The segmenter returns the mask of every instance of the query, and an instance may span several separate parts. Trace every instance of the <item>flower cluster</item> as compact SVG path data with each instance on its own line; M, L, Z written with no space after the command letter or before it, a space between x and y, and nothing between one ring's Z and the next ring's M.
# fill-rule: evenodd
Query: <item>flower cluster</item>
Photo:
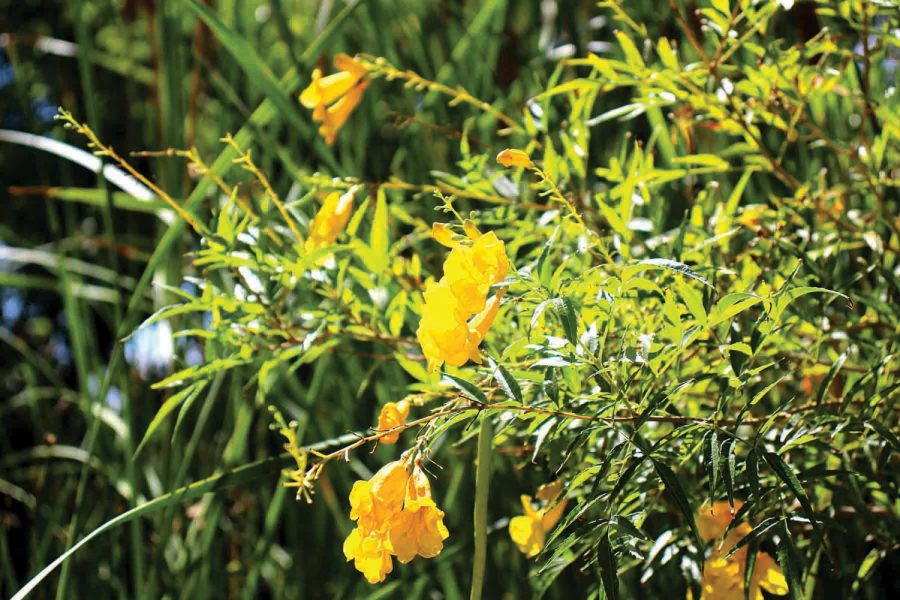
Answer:
M342 194L334 192L327 196L322 206L316 215L310 227L310 234L305 243L305 250L311 253L318 249L333 244L349 220L353 206L353 191Z
M345 540L343 550L348 561L353 560L356 567L370 583L380 583L393 568L392 556L396 556L401 563L406 564L416 556L432 559L443 550L443 542L449 535L443 521L444 513L435 505L427 477L419 465L409 468L403 460L389 462L367 481L356 481L349 496L351 507L350 518L358 523Z
M313 110L313 119L321 124L319 131L329 145L333 144L337 133L361 100L363 92L368 85L368 81L365 77L366 69L357 61L345 54L338 54L334 60L334 65L340 72L323 77L320 69L315 69L312 74L312 80L309 86L303 90L299 98L302 105L307 108Z
M743 600L748 547L743 547L727 558L727 554L738 542L752 531L751 525L745 522L734 526L722 542L714 544L704 564L702 583L702 600ZM762 588L775 595L784 595L788 593L787 583L781 569L771 556L763 552L758 552L751 577L749 595L750 600L763 600ZM701 508L696 520L700 535L705 541L720 540L732 522L733 516L732 510L727 502L716 502L713 506ZM736 500L734 510L739 510L743 503Z
M439 282L430 281L425 287L423 314L416 334L431 371L436 371L444 362L453 366L462 366L468 361L481 362L479 347L498 312L503 290L488 298L490 287L503 280L510 270L504 243L492 232L482 235L471 221L466 221L464 228L466 235L465 239L456 239L446 224L434 223L433 235L437 241L452 249L444 264L444 275Z
M521 495L521 501L525 514L511 519L509 525L509 532L513 541L521 552L530 558L536 556L544 547L546 535L557 523L564 512L567 502L565 498L559 499L562 491L562 480L557 480L551 483L540 486L536 493L536 497L544 505L539 509L534 509L532 496Z

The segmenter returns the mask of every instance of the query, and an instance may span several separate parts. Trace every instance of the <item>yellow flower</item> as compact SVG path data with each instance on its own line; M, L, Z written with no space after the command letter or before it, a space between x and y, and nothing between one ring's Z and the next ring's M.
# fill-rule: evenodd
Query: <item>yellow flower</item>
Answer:
M744 546L726 559L727 554L738 542L753 530L749 523L741 523L734 527L723 540L719 541L733 520L732 510L728 502L716 502L714 505L702 507L696 519L699 535L706 541L716 540L704 564L702 583L702 600L740 600L744 598L744 582L748 549ZM758 552L750 582L749 599L754 600L763 600L762 588L775 595L783 595L788 593L787 583L780 568L771 556L763 552ZM735 513L743 506L743 502L736 501L734 509Z
M390 540L394 553L402 564L409 562L417 555L427 558L433 558L443 550L443 541L450 535L443 522L444 512L438 509L431 495L430 485L424 472L417 465L413 470L407 485L407 492L403 510L392 519L390 531Z
M313 70L311 83L300 95L300 103L307 108L312 109L314 121L322 123L318 132L325 138L327 144L332 144L338 131L358 104L368 83L364 78L366 71L364 67L346 54L337 54L333 64L339 69L338 73L323 77L319 69Z
M345 95L339 100L326 110L322 118L317 119L314 111L314 120L323 122L319 129L319 133L325 140L328 145L333 144L337 133L344 125L361 100L363 92L368 85L368 81L363 80L354 87Z
M425 302L417 334L418 341L428 362L429 371L436 371L444 362L453 366L461 366L470 360L480 364L481 357L478 347L483 340L497 313L502 292L494 296L491 301L485 304L483 310L468 322L458 299L453 293L452 289L443 281L436 283L431 281L427 284L424 296Z
M408 400L403 400L397 403L389 402L381 410L378 421L377 430L384 431L397 427L406 423L407 418L409 414L410 406ZM381 437L379 441L384 444L389 445L394 444L399 440L400 431L395 431Z
M562 483L560 479L552 483L541 486L535 496L544 503L544 508L535 510L531 496L521 495L521 500L525 515L512 518L509 525L510 536L520 551L529 558L535 556L543 549L547 533L556 525L564 512L567 502L565 498L557 502L562 490Z
M333 244L349 220L353 206L353 194L349 192L342 194L334 192L327 196L322 206L314 218L310 228L310 234L305 243L305 250L311 253L318 249Z
M431 371L436 371L444 362L453 366L461 366L470 360L481 363L479 347L498 312L502 290L488 302L487 296L491 287L505 278L510 270L503 242L497 238L495 233L481 234L473 222L467 220L462 224L467 238L455 237L446 223L435 223L432 228L434 239L452 249L444 263L444 274L439 282L426 284L423 310L417 336Z
M363 574L369 583L378 583L384 581L386 575L392 571L393 567L390 549L390 543L385 533L376 531L365 533L359 528L355 528L346 539L343 545L343 551L347 560L353 560L355 568Z
M368 481L357 481L350 492L351 518L358 523L344 541L343 552L348 561L353 560L355 568L361 572L371 584L381 582L393 570L392 555L405 564L417 556L433 558L443 550L443 542L449 535L443 521L444 513L435 505L426 475L417 464L411 471L402 460L389 463L383 467Z
M505 167L512 167L510 166L528 168L533 167L533 163L524 151L513 149L505 149L498 154L496 158L498 163Z
M358 481L354 483L349 496L351 506L350 519L358 522L359 527L366 532L385 529L392 515L402 509L409 472L402 461L393 461L382 467L369 481Z
M497 238L493 231L485 235L479 235L471 246L459 244L452 249L445 262L443 280L448 284L459 301L462 310L469 314L475 314L483 309L491 286L503 280L509 272L509 264L504 243Z
M468 339L468 326L456 297L445 283L429 281L426 286L421 320L417 332L417 337L428 363L429 371L436 371L443 362L459 367L467 362L471 354L471 349Z

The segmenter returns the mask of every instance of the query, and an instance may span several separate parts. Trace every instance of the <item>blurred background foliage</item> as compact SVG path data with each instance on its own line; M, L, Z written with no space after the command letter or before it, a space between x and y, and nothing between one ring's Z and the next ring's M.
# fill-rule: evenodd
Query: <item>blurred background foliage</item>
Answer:
M797 597L897 597L897 457L898 227L897 6L889 2L721 2L385 1L0 0L0 388L0 591L8 597L82 536L125 511L212 475L239 484L169 500L85 546L36 590L37 597L465 597L471 573L474 433L467 419L433 445L433 484L452 536L440 557L396 569L387 583L371 588L341 556L350 486L399 454L383 446L324 471L313 504L296 503L277 478L280 462L263 462L282 451L265 403L297 421L302 444L328 440L372 426L380 406L414 391L434 392L413 345L421 282L439 274L443 254L428 236L439 189L504 240L524 282L488 350L512 371L533 404L578 412L647 410L664 424L643 432L654 444L653 461L643 461L639 426L593 427L571 419L500 419L494 452L486 597L602 597L610 564L619 571L624 598L686 594L702 563L667 476L667 464L694 509L706 498L747 497L763 549L793 561ZM299 259L253 231L286 232L278 211L256 199L259 221L233 223L227 196L216 195L201 166L156 151L190 148L243 196L259 198L259 181L230 162L236 155L219 138L231 132L305 227L320 191L358 186L358 240L346 245L350 310L339 312L344 283L330 275L277 306L275 316L332 333L333 342L239 329L258 315L246 290L276 297L280 274ZM377 79L332 148L324 144L296 97L316 65L327 72L337 52L366 53L490 103L519 124L514 132L500 132L495 118L437 93ZM124 192L86 168L85 139L53 118L61 105L221 237L192 235L159 198ZM534 563L519 554L505 532L523 494L557 474L563 474L573 503L556 542ZM616 259L602 268L583 231L544 204L540 186L492 167L497 150L526 146ZM203 297L197 315L175 310L131 333L154 311ZM762 432L689 420L731 419L744 412ZM205 292L212 287L227 311L220 322ZM235 250L257 255L255 266L233 261ZM486 388L481 369L462 376ZM807 518L813 512L826 533L821 539ZM800 293L815 286L845 295ZM171 387L150 387L177 372ZM522 336L536 325L545 337Z

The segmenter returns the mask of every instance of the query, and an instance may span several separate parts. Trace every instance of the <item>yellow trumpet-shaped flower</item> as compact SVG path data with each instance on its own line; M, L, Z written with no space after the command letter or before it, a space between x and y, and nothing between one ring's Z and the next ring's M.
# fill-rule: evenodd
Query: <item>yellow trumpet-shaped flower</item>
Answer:
M391 429L399 426L405 424L409 414L410 406L408 400L402 400L398 403L390 402L384 405L380 413L377 426L377 429L382 431ZM399 440L400 431L395 431L381 437L379 441L384 444L389 445L394 444Z
M356 481L350 493L350 518L358 523L344 541L343 550L346 559L354 561L354 565L370 583L380 583L393 568L392 555L405 564L418 555L427 558L435 557L443 550L443 541L450 535L443 522L444 513L436 505L431 495L431 487L423 470L417 465L410 469L403 460L389 463L383 467L368 481Z
M453 366L461 366L470 360L477 363L481 363L481 356L478 349L497 314L502 293L496 295L484 305L483 309L469 321L466 320L466 313L461 306L458 297L454 295L453 290L443 280L439 282L429 282L424 295L425 301L417 334L418 340L428 363L429 371L436 371L444 362Z
M526 153L520 150L514 149L505 149L498 154L496 158L498 163L505 167L518 167L529 168L533 166L533 163Z
M443 522L444 512L439 509L432 498L430 485L424 472L418 466L413 469L407 485L407 491L403 510L394 517L391 523L390 538L393 552L401 563L408 563L417 555L426 558L433 558L443 550L443 540L447 539L449 533Z
M310 227L310 233L305 243L306 252L312 252L318 249L333 244L349 220L353 207L353 192L342 193L334 192L327 196L322 206L316 215Z
M433 236L441 244L452 248L444 264L444 275L438 283L431 282L426 286L423 310L417 336L431 371L437 370L444 362L453 366L462 366L468 361L481 362L479 347L498 312L502 290L488 301L490 287L506 278L510 267L504 244L493 232L483 235L472 222L467 220L463 225L466 236L455 236L447 224L435 223L432 229Z
M321 123L319 131L329 145L333 143L338 130L343 126L359 102L368 83L364 78L366 71L362 65L346 54L337 54L333 64L340 70L336 73L323 77L320 69L313 70L311 84L300 95L300 103L313 111L313 120Z
M378 583L384 581L386 575L394 569L391 557L390 543L385 532L374 531L365 533L360 528L356 528L348 535L343 545L343 551L347 560L353 560L355 568L363 574L369 583Z
M742 600L744 596L744 585L748 547L743 547L727 558L727 554L740 540L751 532L753 527L748 523L741 523L732 528L724 540L720 540L733 520L732 510L728 502L717 502L711 506L707 505L700 509L696 519L699 535L706 541L715 541L704 564L702 583L702 600ZM772 557L763 552L758 552L750 581L750 588L748 597L752 600L763 600L762 588L775 595L783 595L788 593L787 583L781 570ZM735 501L734 513L738 511L744 503Z
M543 549L547 533L556 525L564 513L567 501L565 497L557 502L562 490L562 483L560 479L552 483L541 486L536 493L537 499L543 502L543 508L535 509L533 503L532 496L522 495L521 500L525 515L515 517L510 520L509 531L511 538L521 552L530 558L535 556Z
M463 311L473 315L483 309L491 286L503 280L509 272L509 262L505 252L505 244L496 237L494 231L476 238L471 246L460 244L453 248L445 261L443 279L449 286L458 300Z
M409 472L402 461L393 461L382 467L369 481L358 481L354 483L349 496L351 507L350 518L358 522L358 526L367 532L374 530L384 530L393 514L402 509Z
M421 320L417 332L417 338L428 363L429 370L436 371L444 361L457 367L466 363L471 355L471 349L468 339L468 328L466 320L457 300L449 286L441 282L430 281L426 286Z

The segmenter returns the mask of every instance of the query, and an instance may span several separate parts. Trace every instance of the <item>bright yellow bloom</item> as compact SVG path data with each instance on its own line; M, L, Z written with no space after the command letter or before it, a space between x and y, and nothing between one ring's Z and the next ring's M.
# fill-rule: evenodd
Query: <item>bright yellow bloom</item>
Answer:
M448 284L457 298L463 311L469 314L475 314L483 309L491 286L503 280L509 272L509 262L505 252L505 244L496 237L494 231L484 235L479 235L471 246L459 244L452 249L444 264L444 275L442 279Z
M417 556L433 558L443 550L443 542L449 535L443 521L444 513L435 505L426 475L418 465L409 470L404 461L395 461L383 466L369 481L356 481L350 493L351 519L358 522L344 542L343 549L347 561L353 560L355 568L361 572L371 584L381 582L393 570L392 555L405 564Z
M439 282L426 284L424 305L417 336L431 371L436 371L444 362L453 366L461 366L470 360L481 363L481 356L478 349L498 312L502 290L489 301L487 297L491 287L505 278L509 271L509 261L506 255L504 243L492 232L482 236L473 222L467 220L462 224L467 238L455 237L446 223L435 223L432 228L434 239L452 249L444 264L444 274Z
M544 547L546 535L558 522L564 512L567 502L565 498L556 502L562 492L562 483L560 479L552 483L543 485L536 492L536 497L544 503L544 508L535 510L531 496L522 495L521 500L525 515L512 518L509 525L510 536L521 552L530 558L537 555Z
M451 288L443 280L439 282L429 282L424 293L425 301L417 334L418 341L428 362L429 371L436 371L444 362L453 366L461 366L470 360L477 363L481 362L479 347L498 312L502 292L494 296L491 301L486 303L482 311L467 322L465 314Z
M393 548L393 552L401 563L408 563L417 555L426 558L433 558L443 550L443 541L450 535L443 522L444 512L438 509L431 495L430 485L426 476L420 467L415 466L407 483L407 491L403 510L392 519L390 531L390 541Z
M529 168L534 165L526 153L520 150L512 149L505 149L498 154L496 158L498 163L505 167L512 167L510 166Z
M454 241L452 231L446 223L435 222L432 226L432 236L440 244L450 248L457 247L458 243Z
M351 490L349 499L351 504L350 518L358 523L359 527L367 532L374 530L385 530L392 515L402 509L409 472L402 461L393 461L383 467L368 481L356 481Z
M310 234L305 243L305 250L310 253L318 249L333 244L349 220L353 207L353 194L349 192L342 194L338 192L333 192L327 196L322 206L316 215L310 227Z
M417 337L428 363L429 371L436 371L443 362L459 367L468 361L472 351L468 338L468 326L458 301L449 286L441 282L430 281L426 286L421 320L417 332Z
M328 145L333 144L337 133L344 125L361 100L363 92L368 85L368 81L363 80L353 88L345 95L326 110L322 118L317 119L314 111L314 120L323 122L319 129L319 133L325 140Z
M360 528L356 528L349 534L343 545L343 551L347 560L353 560L355 568L363 574L369 583L378 583L384 581L386 575L392 571L393 567L390 549L390 543L385 532L374 531L365 533Z
M744 581L746 569L747 547L743 547L729 557L725 558L728 553L738 542L753 530L749 523L741 523L733 528L724 539L720 540L731 523L733 518L730 505L726 502L718 502L710 506L702 507L696 519L699 535L706 541L716 540L704 564L702 584L702 600L742 600L744 596ZM750 583L749 598L753 600L763 600L762 589L777 595L783 595L788 593L787 583L780 568L770 555L758 551ZM734 513L738 511L744 503L735 501Z
M405 424L409 414L410 406L408 400L403 400L397 403L389 402L381 410L378 421L377 429L383 431L391 429L399 426ZM380 442L387 445L395 444L399 440L400 431L396 431L385 435L379 439Z
M361 99L364 90L368 83L364 78L366 71L364 67L346 54L337 54L333 64L339 69L338 73L323 77L319 68L313 71L311 84L300 94L300 102L307 108L312 109L314 121L322 123L318 132L325 138L327 144L332 144L338 131L344 124Z

